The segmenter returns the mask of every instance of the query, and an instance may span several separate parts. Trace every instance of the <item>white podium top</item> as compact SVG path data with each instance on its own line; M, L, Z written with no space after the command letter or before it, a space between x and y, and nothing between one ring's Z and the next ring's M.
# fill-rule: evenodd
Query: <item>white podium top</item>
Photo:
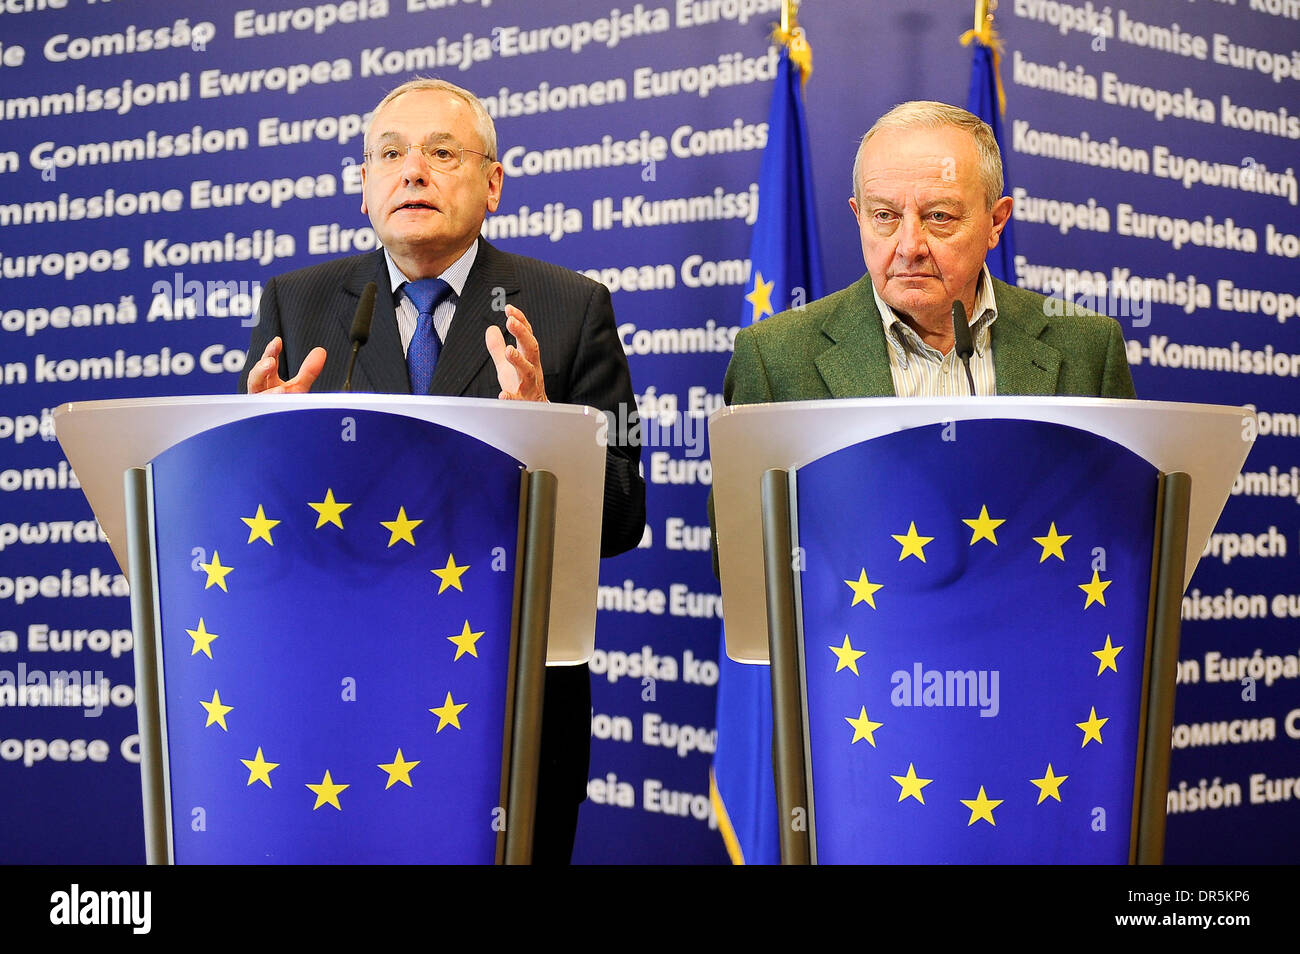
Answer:
M593 407L463 398L334 393L272 396L226 395L83 402L62 405L54 411L55 431L120 565L127 570L123 473L131 467L141 467L172 445L203 431L249 417L291 410L320 409L364 410L400 414L446 426L489 443L523 462L528 469L554 472L558 482L555 557L552 579L548 665L585 664L593 651L606 449L599 439L605 418Z
M941 422L980 419L1015 419L1058 423L1100 435L1133 451L1162 472L1188 472L1192 484L1185 580L1186 587L1254 441L1253 410L1241 407L1113 399L1009 396L984 398L872 398L744 405L719 409L709 418L715 514L728 656L740 662L768 663L767 611L762 569L761 480L765 470L797 468L850 445L893 432Z

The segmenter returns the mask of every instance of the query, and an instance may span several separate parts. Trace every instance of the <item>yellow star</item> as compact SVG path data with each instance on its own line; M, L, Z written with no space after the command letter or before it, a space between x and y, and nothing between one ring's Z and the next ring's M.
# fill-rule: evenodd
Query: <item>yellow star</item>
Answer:
M915 772L913 763L909 763L908 773L904 776L891 775L891 778L901 786L898 802L902 801L908 797L912 797L922 804L924 804L922 789L933 781L932 779L919 778Z
M982 506L980 514L977 518L965 519L962 522L972 529L971 546L983 538L997 546L995 533L996 528L1005 523L1005 519L994 519L989 516L986 506Z
M757 322L766 316L774 313L770 297L774 287L774 281L764 282L761 272L756 272L755 284L753 290L745 296L745 300L749 301L753 307L752 321Z
M209 659L213 659L210 647L212 640L219 638L218 634L207 632L203 618L201 617L196 630L186 630L187 634L194 640L191 656L203 652Z
M444 727L449 724L456 728L461 729L458 717L460 712L466 707L467 703L455 704L451 695L448 691L444 704L440 707L430 708L429 711L439 717L439 722L436 732L441 732Z
M1059 535L1053 521L1050 526L1048 535L1041 537L1036 537L1032 539L1042 547L1042 551L1039 563L1043 562L1050 556L1055 556L1064 562L1063 544L1071 539L1072 535Z
M214 690L213 699L209 701L198 700L208 713L208 717L204 727L208 727L217 723L224 731L228 731L225 719L226 714L233 710L233 707L222 704L219 696L219 692Z
M1094 707L1091 707L1089 720L1075 725L1084 732L1084 736L1081 748L1085 746L1090 740L1095 739L1099 744L1103 744L1101 733L1101 727L1110 720L1106 718L1098 718Z
M883 724L869 720L864 705L860 710L860 714L857 718L849 717L844 718L854 729L854 734L851 744L863 739L867 740L871 746L875 747L873 732Z
M313 811L326 804L330 804L341 811L341 806L338 800L338 794L350 786L349 784L337 784L332 781L330 772L326 770L322 782L318 784L306 783L307 787L316 795L316 800L313 806Z
M1081 584L1077 586L1087 594L1084 608L1085 610L1095 602L1105 607L1104 592L1114 581L1103 581L1099 579L1098 571L1094 570L1091 581L1086 584Z
M1123 650L1124 646L1113 646L1111 640L1110 635L1108 633L1104 649L1091 652L1099 661L1098 676L1107 668L1117 672L1116 660L1117 654Z
M995 826L995 822L993 818L993 809L1002 804L1004 800L993 800L987 798L984 787L981 785L977 798L972 800L958 800L972 811L968 823L968 827L980 819L986 820L990 825Z
M934 539L933 537L918 535L914 521L909 526L907 534L903 535L891 534L892 538L903 546L899 558L900 562L910 555L917 556L923 564L926 560L923 547Z
M429 571L439 577L440 581L438 592L440 594L450 587L453 587L459 591L463 592L461 577L470 565L457 566L454 560L454 555L449 554L445 567L440 569L436 568Z
M1049 797L1061 802L1059 791L1060 785L1069 777L1065 775L1055 776L1052 766L1049 762L1044 778L1030 779L1030 782L1039 788L1040 793L1036 804L1040 804Z
M851 669L854 675L860 675L857 665L857 660L864 655L865 651L854 650L851 645L849 637L846 633L842 647L832 645L828 647L837 657L836 673L845 668Z
M399 781L404 783L409 787L413 787L410 777L410 771L420 764L420 760L412 761L405 761L400 747L398 747L394 762L377 765L380 769L388 773L388 779L385 786L386 790Z
M484 632L472 632L467 619L460 634L447 637L457 648L453 661L459 660L466 652L477 659L476 643L484 634Z
M270 531L282 521L278 520L271 520L266 517L263 506L259 504L255 517L241 517L240 519L247 524L250 529L247 543L251 544L255 539L262 539L273 547L273 542Z
M403 507L399 507L399 515L392 521L381 521L381 525L390 531L390 539L387 546L391 547L399 540L404 540L413 546L415 545L412 533L413 529L421 524L424 520L408 520Z
M207 577L204 588L205 590L215 584L225 592L229 592L224 578L234 569L229 566L223 566L220 561L218 552L214 550L213 557L211 563L200 563L199 566L206 571Z
M854 596L851 606L855 606L860 602L866 602L871 608L875 609L874 595L884 584L872 584L868 579L864 569L862 569L858 581L847 580L843 581L852 588Z
M258 747L254 760L241 759L242 764L250 770L247 785L251 786L256 781L262 781L268 788L272 787L270 779L270 772L281 764L269 762L264 759L262 747Z
M317 511L318 515L315 529L319 529L329 522L343 530L343 524L341 518L341 513L353 505L349 503L341 503L336 501L330 488L322 502L309 502L308 506Z

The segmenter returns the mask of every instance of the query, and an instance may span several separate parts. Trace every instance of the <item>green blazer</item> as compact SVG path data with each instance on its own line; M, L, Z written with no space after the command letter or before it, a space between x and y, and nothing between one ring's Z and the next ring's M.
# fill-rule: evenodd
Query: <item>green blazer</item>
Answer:
M868 274L852 285L794 311L788 311L742 329L735 338L734 354L727 369L724 385L725 403L734 404L894 395L883 325ZM998 316L990 330L998 395L1069 395L1131 398L1135 396L1120 325L1113 319L1091 313L1051 317L1044 313L1044 296L993 280Z

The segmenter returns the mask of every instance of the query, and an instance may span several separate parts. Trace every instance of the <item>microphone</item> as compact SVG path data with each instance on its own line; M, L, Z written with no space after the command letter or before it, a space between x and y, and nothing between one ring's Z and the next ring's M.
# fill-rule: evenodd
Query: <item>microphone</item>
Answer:
M970 329L963 303L958 300L953 303L952 314L954 349L958 357L962 362L969 385L969 392L973 397L976 393L973 378L970 368L969 361L974 352Z
M367 342L373 317L375 301L377 294L377 284L371 281L364 288L355 313L349 336L352 347L342 392L351 392L351 378L360 347Z

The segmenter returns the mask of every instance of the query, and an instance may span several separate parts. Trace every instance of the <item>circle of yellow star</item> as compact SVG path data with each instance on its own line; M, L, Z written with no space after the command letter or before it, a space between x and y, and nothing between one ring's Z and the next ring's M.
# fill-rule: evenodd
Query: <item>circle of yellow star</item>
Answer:
M968 821L968 827L981 819L985 820L992 826L996 826L993 816L993 810L1002 804L1004 800L992 800L987 797L983 786L981 786L976 799L970 800L960 799L961 803L971 810L971 815Z
M250 770L247 785L251 786L256 781L260 781L271 789L270 772L281 764L269 762L264 759L262 747L258 747L254 760L240 759L243 765Z
M484 631L472 632L470 625L466 619L461 633L446 638L457 647L453 662L458 660L467 652L473 657L478 658L476 647L477 640L484 635Z
M413 529L423 523L423 519L415 520L408 519L405 513L404 507L399 507L399 513L393 521L380 521L381 525L390 531L390 537L387 546L391 547L400 540L404 540L414 547L415 544L412 533Z
M1109 718L1098 718L1094 707L1090 707L1090 717L1086 722L1076 723L1076 726L1084 732L1081 748L1094 738L1099 744L1103 744L1101 729L1104 724L1109 721Z
M430 572L439 577L440 581L438 592L440 594L452 586L457 590L463 592L461 577L470 565L456 565L453 554L449 554L446 564L443 568L433 568Z
M318 515L315 529L319 529L328 523L343 529L343 524L341 518L341 513L353 505L349 503L342 503L335 500L331 488L327 488L327 493L323 502L308 502L308 506L315 510Z
M764 282L761 271L756 271L754 288L745 296L745 300L752 304L752 322L756 322L769 315L774 313L771 301L771 294L774 288L774 281Z
M1118 672L1116 664L1116 657L1122 650L1124 646L1112 646L1111 635L1107 634L1105 646L1100 650L1091 652L1099 661L1098 676L1106 669Z
M385 790L392 787L396 782L402 782L409 787L413 787L410 777L411 770L420 764L420 760L405 761L400 746L396 753L395 760L390 763L378 764L378 768L389 774L385 786Z
M461 729L458 717L460 712L466 707L467 703L456 704L453 700L452 694L447 692L444 704L439 707L435 707L428 710L439 717L439 723L435 732L440 732L449 724L457 729Z
M1044 562L1049 556L1055 556L1064 563L1063 544L1071 539L1072 535L1059 535L1053 521L1049 529L1049 533L1045 536L1033 538L1034 542L1039 544L1042 548L1042 552L1040 556L1040 563Z
M997 542L995 532L996 528L1005 523L1005 519L994 519L990 517L986 506L982 506L980 514L977 518L965 519L961 521L973 530L970 542L971 547L981 539L987 540L996 546Z
M1031 783L1040 789L1037 804L1041 804L1048 796L1062 802L1059 791L1061 783L1068 779L1067 775L1056 776L1049 761L1044 778L1030 779Z
M845 717L845 721L849 723L854 729L854 735L851 744L863 739L867 740L872 747L876 745L873 734L876 729L883 725L879 722L874 722L869 719L864 706L862 706L858 717Z
M201 617L198 624L198 628L194 630L186 629L187 634L194 640L191 655L203 652L209 659L213 659L210 647L212 640L219 638L218 634L208 632L205 627L204 619Z
M853 590L854 596L851 606L855 606L860 602L866 602L871 608L875 609L874 595L884 584L873 584L868 580L865 569L861 569L859 580L843 580Z
M917 533L915 523L911 522L906 535L890 534L896 542L900 543L902 548L899 557L900 562L910 555L915 556L922 562L926 562L924 551L924 546L935 539L930 536L922 536Z
M325 770L323 781L317 784L306 783L306 787L316 794L316 800L312 811L319 809L322 805L329 804L341 811L341 807L337 795L350 786L350 784L339 784L332 781L329 770Z
M208 717L204 727L208 727L214 724L218 724L223 731L228 731L225 719L226 714L233 710L233 707L221 703L218 690L214 690L212 701L198 700L208 713Z
M1114 581L1100 581L1098 571L1094 570L1091 582L1084 584L1078 584L1079 588L1083 590L1087 595L1084 608L1085 610L1095 602L1105 607L1104 592Z
M845 668L850 669L854 675L860 676L856 661L864 655L866 651L860 651L853 649L848 634L844 638L843 645L839 647L833 645L827 646L837 657L836 673Z
M204 590L214 585L219 586L221 590L228 593L225 577L232 571L233 567L222 565L219 558L219 553L214 550L212 561L208 563L200 563L199 566L207 573Z
M905 798L911 797L924 804L922 789L933 781L933 779L920 778L916 775L913 763L909 763L907 774L903 776L890 775L890 777L901 786L898 801L902 802Z
M250 544L258 539L262 539L269 545L274 546L270 531L282 521L272 520L266 517L263 506L259 503L255 517L243 517L239 518L249 527L249 535L246 543Z

